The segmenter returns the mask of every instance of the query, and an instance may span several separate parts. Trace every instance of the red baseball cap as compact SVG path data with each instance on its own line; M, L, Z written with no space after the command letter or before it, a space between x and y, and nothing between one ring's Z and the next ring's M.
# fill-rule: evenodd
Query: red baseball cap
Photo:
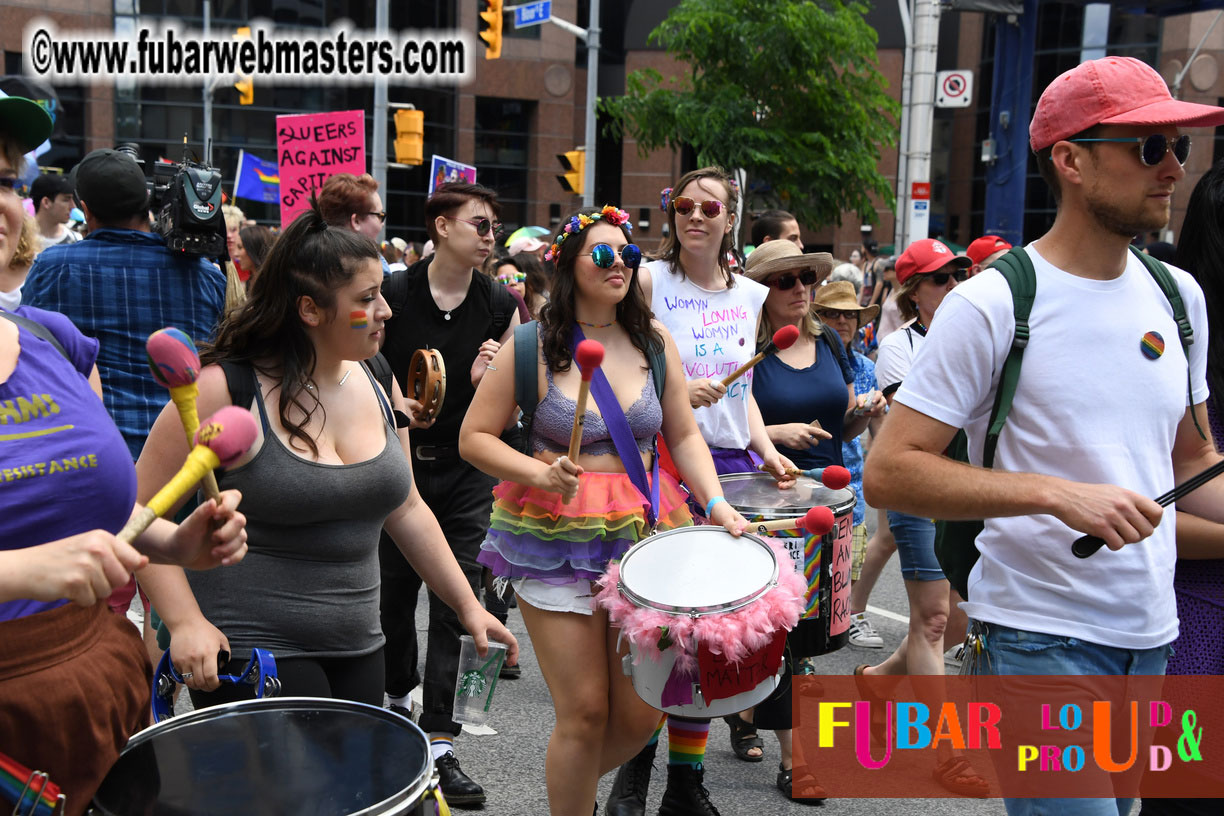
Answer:
M1135 58L1111 56L1085 62L1057 77L1043 92L1034 111L1030 126L1030 147L1036 152L1098 124L1139 125L1166 125L1190 127L1216 126L1224 123L1224 108L1181 101L1173 98L1166 83L1155 69Z
M898 283L903 283L914 275L931 273L949 264L954 264L963 269L969 267L974 263L968 257L956 254L944 243L935 239L921 239L911 244L896 261L896 270Z
M964 253L971 259L974 264L982 264L985 259L999 251L1012 249L1012 245L996 235L985 235L971 242Z

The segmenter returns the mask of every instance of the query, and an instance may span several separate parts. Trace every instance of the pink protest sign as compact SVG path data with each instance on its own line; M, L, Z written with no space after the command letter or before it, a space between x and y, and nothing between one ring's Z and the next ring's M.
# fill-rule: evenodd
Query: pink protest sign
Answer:
M299 213L308 208L312 191L317 191L329 177L338 173L364 174L366 169L364 111L349 111L277 116L277 147L280 184L280 206L282 226L286 227Z

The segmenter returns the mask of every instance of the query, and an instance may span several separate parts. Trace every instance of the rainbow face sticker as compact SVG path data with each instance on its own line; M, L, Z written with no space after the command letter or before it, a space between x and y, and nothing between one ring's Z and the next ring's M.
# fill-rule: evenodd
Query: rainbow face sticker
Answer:
M353 330L363 330L368 328L369 324L367 312L364 310L351 311L350 318L350 325Z
M1143 335L1140 345L1141 352L1148 360L1155 360L1161 356L1165 349L1165 344L1162 336L1158 332L1150 331Z

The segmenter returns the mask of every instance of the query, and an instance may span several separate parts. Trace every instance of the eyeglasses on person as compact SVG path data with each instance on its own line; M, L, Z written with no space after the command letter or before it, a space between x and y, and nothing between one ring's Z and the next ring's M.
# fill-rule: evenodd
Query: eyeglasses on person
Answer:
M478 236L483 237L488 236L491 230L495 236L501 236L503 229L501 222L493 221L483 217L477 220L473 220L447 216L449 220L459 221L470 225L474 227Z
M524 282L526 277L525 273L521 271L518 271L513 273L499 274L498 277L499 282L506 284Z
M384 211L369 211L364 214L365 217L371 216L375 216L379 219L380 223L385 223L388 214Z
M601 243L593 246L591 252L578 256L583 257L589 255L596 266L603 269L608 269L612 267L618 254L609 244ZM636 270L641 262L641 249L633 244L628 244L619 251L619 256L626 268Z
M931 281L937 286L946 286L950 278L954 278L958 283L966 281L968 277L968 271L963 269L959 269L952 273L944 272L925 273L924 277L928 278Z
M1078 138L1067 140L1073 143L1109 142L1116 143L1136 143L1140 145L1139 157L1142 164L1148 168L1160 163L1170 150L1179 164L1184 166L1190 152L1191 140L1189 134L1182 134L1171 141L1163 134L1157 133L1144 137L1088 138Z
M826 309L822 308L817 310L817 314L823 320L828 321L832 321L840 318L851 321L858 321L861 311L859 310L848 310Z
M689 216L698 205L706 218L717 218L725 206L722 201L715 199L704 201L699 206L691 197L681 196L672 200L673 208L678 215Z
M797 273L793 272L788 272L781 275L768 281L767 285L771 287L784 291L793 288L797 281L801 283L805 286L813 286L817 281L817 275L815 271L809 269L805 269Z

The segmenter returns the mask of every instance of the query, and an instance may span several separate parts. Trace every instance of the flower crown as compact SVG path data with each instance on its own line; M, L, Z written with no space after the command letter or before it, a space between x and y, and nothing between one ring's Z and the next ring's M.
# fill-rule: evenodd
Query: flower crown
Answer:
M561 246L570 235L578 234L599 219L615 226L623 226L627 231L632 232L632 225L630 216L627 212L612 205L606 205L597 213L574 215L558 234L550 248L545 254L544 259L550 261L555 260L559 255Z

